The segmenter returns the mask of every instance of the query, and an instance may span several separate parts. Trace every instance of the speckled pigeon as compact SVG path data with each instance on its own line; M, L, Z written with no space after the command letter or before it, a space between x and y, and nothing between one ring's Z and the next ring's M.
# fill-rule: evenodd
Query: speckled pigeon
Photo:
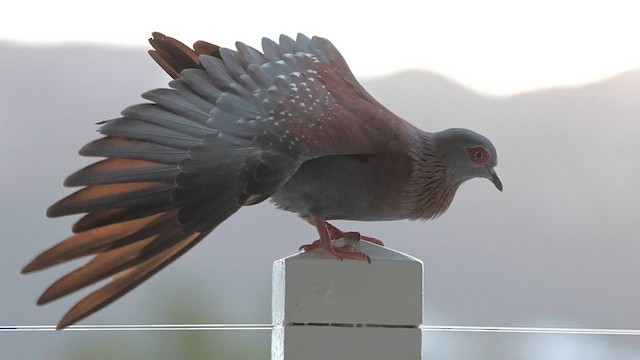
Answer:
M301 248L307 251L320 248L337 258L369 259L351 246L335 247L331 240L347 236L378 242L354 232L344 233L326 222L332 219L371 221L409 219L432 219L447 210L460 184L475 177L489 178L500 191L503 187L494 169L497 162L496 151L490 140L468 129L455 128L437 132L424 132L389 111L362 88L335 47L326 39L299 34L295 40L282 35L277 43L263 38L261 52L238 41L235 51L199 40L192 49L174 39L154 32L150 54L174 79L167 89L155 89L141 95L149 102L124 109L120 118L103 122L99 130L104 137L86 144L80 151L80 155L105 158L67 177L65 186L83 188L52 205L46 214L51 217L87 213L73 225L73 235L37 256L23 270L24 274L93 254L91 261L53 283L37 301L42 305L111 276L110 282L78 302L60 321L57 328L64 328L111 303L175 260L243 206L256 204L270 198L279 208L299 214L317 229L320 239Z

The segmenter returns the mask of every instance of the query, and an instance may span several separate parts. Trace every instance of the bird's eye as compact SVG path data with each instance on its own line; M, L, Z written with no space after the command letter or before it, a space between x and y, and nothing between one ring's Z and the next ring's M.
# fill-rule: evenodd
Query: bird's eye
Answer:
M482 147L475 147L471 148L467 148L468 153L471 161L477 165L483 166L487 166L489 164L490 160L490 156L486 149Z

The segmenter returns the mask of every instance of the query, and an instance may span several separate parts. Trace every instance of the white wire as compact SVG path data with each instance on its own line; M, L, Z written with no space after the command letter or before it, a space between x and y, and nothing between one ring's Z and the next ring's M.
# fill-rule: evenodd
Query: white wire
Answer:
M424 331L451 332L475 332L498 333L523 333L546 334L570 334L593 335L615 335L640 336L640 330L630 329L607 329L585 328L554 328L532 327L497 327L475 326L433 326L423 325L419 328Z
M273 330L272 324L156 324L150 325L146 324L138 325L73 325L65 328L65 331L157 331L185 331L204 330L208 331L219 330ZM56 325L21 325L17 326L0 326L0 332L21 332L56 331Z
M504 327L482 326L447 326L423 325L418 327L423 331L438 332L472 332L495 333L519 333L544 334L601 335L640 336L640 330L630 329L607 329L585 328L554 328L532 327ZM273 330L274 326L271 324L159 324L157 325L75 325L67 327L64 331L216 331L220 330L231 331L235 331L239 330L248 331ZM10 326L0 325L0 332L30 332L55 331L56 327L53 325L24 325Z

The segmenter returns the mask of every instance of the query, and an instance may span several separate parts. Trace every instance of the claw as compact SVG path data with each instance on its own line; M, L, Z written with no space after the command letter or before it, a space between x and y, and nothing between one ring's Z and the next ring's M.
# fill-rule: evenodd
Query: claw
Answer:
M340 230L334 226L328 223L326 223L332 240L334 240L342 238L346 238L356 240L361 240L369 242L380 246L384 246L384 243L380 240L376 238L362 235L358 232L353 231L345 232Z
M380 246L384 246L384 243L380 240L376 238L367 236L361 236L360 239L361 240L369 242Z
M363 252L356 251L353 244L348 244L337 247L332 244L333 240L344 238L358 241L361 240L383 246L383 242L373 237L363 236L358 232L343 232L322 219L312 217L308 221L315 226L321 238L313 242L313 243L301 246L298 250L306 252L321 248L325 250L334 257L340 260L347 259L365 260L371 264L371 258Z
M303 251L304 250L305 252L313 250L321 247L320 244L320 239L316 240L310 244L302 245L299 247L299 251Z

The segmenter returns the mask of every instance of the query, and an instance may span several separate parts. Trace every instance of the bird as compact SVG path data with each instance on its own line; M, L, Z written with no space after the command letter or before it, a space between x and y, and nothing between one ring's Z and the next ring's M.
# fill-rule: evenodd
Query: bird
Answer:
M504 188L496 172L497 152L489 139L469 129L454 128L433 132L423 131L391 112L364 89L334 45L325 38L300 34L293 38L281 34L277 42L263 37L261 51L237 41L234 50L198 40L192 47L156 31L149 40L152 47L148 54L172 77L167 88L153 89L141 95L148 102L124 108L120 117L98 123L101 137L86 144L78 154L99 159L67 177L64 186L81 188L47 208L47 217L84 214L72 227L72 235L38 255L21 270L27 274L80 258L93 256L88 262L54 282L36 302L40 306L106 279L111 280L76 303L60 320L56 329L65 328L114 302L189 250L239 209L270 199L280 209L297 214L317 229L319 239L301 247L302 251L326 251L335 259L371 260L351 245L335 246L332 241L346 236L382 244L378 239L340 230L327 221L336 219L361 221L432 220L446 211L461 183L474 178L488 178L500 192Z

